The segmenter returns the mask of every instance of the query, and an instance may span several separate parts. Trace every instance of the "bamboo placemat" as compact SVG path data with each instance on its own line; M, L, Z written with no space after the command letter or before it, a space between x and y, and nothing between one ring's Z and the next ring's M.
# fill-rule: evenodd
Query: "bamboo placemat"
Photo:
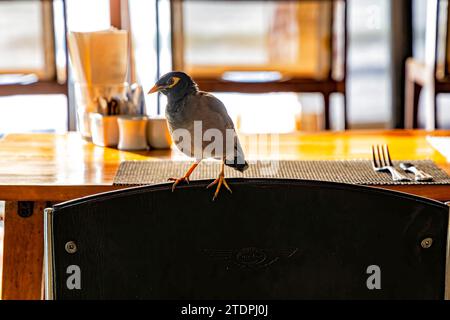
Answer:
M225 177L232 178L272 178L314 180L366 185L397 185L420 184L428 185L433 184L450 184L450 176L436 165L432 160L401 161L394 161L394 165L401 171L398 166L400 162L411 162L419 168L433 176L435 180L428 182L415 182L413 174L404 173L414 180L410 182L393 182L389 173L378 173L373 170L371 161L367 160L307 161L258 161L250 164L249 169L242 173L226 166ZM143 185L167 182L169 177L182 177L192 163L188 161L124 161L120 165L113 182L114 185ZM215 179L220 171L220 163L216 161L203 161L195 170L190 179L194 180Z

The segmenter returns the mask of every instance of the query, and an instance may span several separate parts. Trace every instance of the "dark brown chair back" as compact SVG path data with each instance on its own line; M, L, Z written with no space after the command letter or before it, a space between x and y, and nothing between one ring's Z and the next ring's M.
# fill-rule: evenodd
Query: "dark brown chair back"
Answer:
M258 179L230 179L233 195L223 191L213 203L211 191L205 189L206 181L194 181L172 193L169 184L140 187L101 194L60 204L47 211L47 244L49 296L58 299L444 299L447 238L449 208L442 203L401 193L360 186L313 181Z

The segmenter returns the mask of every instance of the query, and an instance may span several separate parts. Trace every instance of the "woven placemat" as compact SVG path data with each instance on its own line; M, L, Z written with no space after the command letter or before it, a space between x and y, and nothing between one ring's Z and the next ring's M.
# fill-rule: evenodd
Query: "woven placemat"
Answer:
M249 169L242 173L226 166L225 177L232 178L277 178L311 180L326 181L355 184L372 185L424 184L450 184L450 176L438 167L434 162L429 160L409 161L419 168L433 176L434 180L430 182L393 182L389 173L378 173L373 171L371 161L367 160L339 160L337 161L259 161L250 163ZM125 161L121 163L114 179L114 185L143 185L167 182L168 177L182 177L192 163L187 161ZM217 177L220 169L220 162L214 161L203 161L195 170L190 179L195 180L212 179ZM399 161L394 161L394 165L398 168ZM407 174L410 178L414 178L414 174Z

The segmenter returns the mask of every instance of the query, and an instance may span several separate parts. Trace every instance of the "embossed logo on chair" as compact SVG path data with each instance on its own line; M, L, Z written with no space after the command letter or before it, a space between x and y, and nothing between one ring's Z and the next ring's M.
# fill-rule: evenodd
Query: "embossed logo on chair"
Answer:
M272 249L265 249L253 247L247 247L239 249L203 249L202 252L211 259L224 261L228 268L233 266L241 268L261 269L269 266L281 260L290 258L298 252L298 248Z

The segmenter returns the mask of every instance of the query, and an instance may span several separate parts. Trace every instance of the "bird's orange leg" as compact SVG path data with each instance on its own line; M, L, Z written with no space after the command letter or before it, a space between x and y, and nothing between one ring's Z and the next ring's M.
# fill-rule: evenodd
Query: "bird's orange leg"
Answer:
M230 193L232 193L232 191L225 179L224 174L224 162L222 162L221 166L221 170L217 179L215 179L212 183L207 186L207 188L209 188L214 185L217 184L217 187L213 197L213 202L217 197L221 188L222 184L227 188Z
M201 160L200 161L196 161L188 170L183 177L179 178L171 178L167 179L170 181L174 181L174 182L172 186L172 192L174 191L176 186L181 182L184 181L189 184L189 178L192 173L199 164Z

